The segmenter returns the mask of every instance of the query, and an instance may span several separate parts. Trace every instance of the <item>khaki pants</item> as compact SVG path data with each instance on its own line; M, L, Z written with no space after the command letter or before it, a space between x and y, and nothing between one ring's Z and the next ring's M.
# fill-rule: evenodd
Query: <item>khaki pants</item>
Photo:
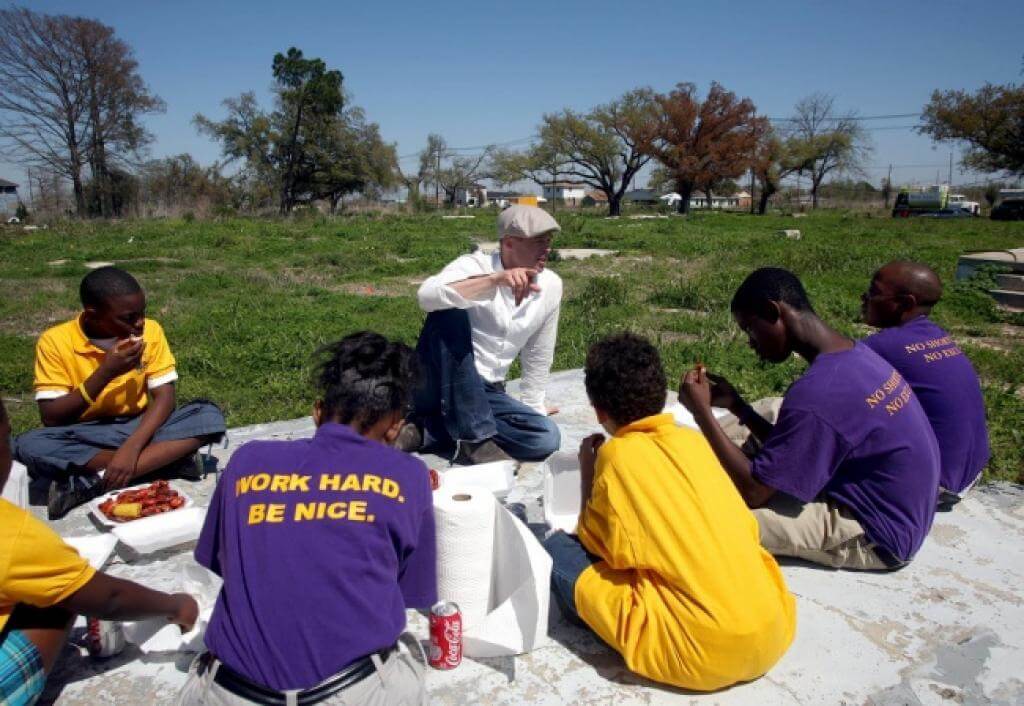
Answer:
M782 493L775 493L766 506L753 511L759 525L761 545L773 555L794 557L836 568L861 569L885 569L889 568L875 553L860 524L847 510L828 500L804 503ZM731 413L719 421L724 431L750 457L754 457L761 445ZM768 421L775 423L782 405L782 397L768 397L755 402L750 406Z
M424 706L429 703L424 681L424 667L410 654L400 648L383 663L376 654L372 658L377 669L372 675L320 702L324 706ZM197 658L190 667L188 679L178 697L177 706L244 706L253 703L230 692L214 682L216 671L220 664L219 660L201 676L197 672Z
M764 507L752 511L759 524L761 545L772 555L795 557L834 568L869 570L886 570L890 568L876 554L861 525L846 509L829 500L804 503L783 493L776 493Z

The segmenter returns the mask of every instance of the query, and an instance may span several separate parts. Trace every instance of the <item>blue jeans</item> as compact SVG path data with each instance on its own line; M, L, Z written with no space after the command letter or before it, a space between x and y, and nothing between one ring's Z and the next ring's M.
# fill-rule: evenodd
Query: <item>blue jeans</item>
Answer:
M429 313L416 346L421 370L421 381L415 396L411 420L422 426L439 445L450 448L457 441L478 442L492 438L508 455L520 460L542 460L560 448L560 432L556 424L546 415L540 413L505 394L503 384L486 382L476 370L469 318L465 310L449 309Z
M555 598L564 615L569 618L579 620L579 616L575 599L575 585L580 575L590 566L600 560L598 556L589 553L577 538L560 531L554 533L543 542L543 546L552 558L553 562L551 578L552 587Z

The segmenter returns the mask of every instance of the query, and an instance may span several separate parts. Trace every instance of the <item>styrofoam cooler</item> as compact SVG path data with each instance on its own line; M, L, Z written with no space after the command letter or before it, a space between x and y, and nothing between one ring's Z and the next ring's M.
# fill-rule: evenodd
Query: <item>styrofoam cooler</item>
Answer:
M11 466L10 473L2 494L3 499L7 500L13 504L20 508L27 509L29 500L29 479L27 468L21 463L14 461Z
M551 527L571 534L575 533L581 508L581 475L577 455L569 452L558 451L546 460L547 469L544 478L544 491L543 501L545 522Z

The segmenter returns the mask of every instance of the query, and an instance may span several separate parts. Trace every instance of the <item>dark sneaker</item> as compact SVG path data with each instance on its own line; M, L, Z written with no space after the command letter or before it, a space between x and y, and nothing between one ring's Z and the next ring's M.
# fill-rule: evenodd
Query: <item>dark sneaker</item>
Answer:
M404 452L409 453L419 451L423 446L424 439L422 430L414 423L410 422L406 422L393 443L393 447Z
M48 520L59 520L74 508L86 503L102 494L104 487L97 476L85 481L83 477L72 476L68 481L53 481L49 487L47 500Z
M466 465L474 465L500 461L514 460L491 439L486 439L479 442L468 442L464 441L459 444L458 452L452 463Z
M958 495L940 488L939 496L937 501L936 512L950 512L963 499Z
M201 481L205 476L205 470L203 460L199 451L197 451L176 461L161 469L160 475L169 478L179 478L192 481Z

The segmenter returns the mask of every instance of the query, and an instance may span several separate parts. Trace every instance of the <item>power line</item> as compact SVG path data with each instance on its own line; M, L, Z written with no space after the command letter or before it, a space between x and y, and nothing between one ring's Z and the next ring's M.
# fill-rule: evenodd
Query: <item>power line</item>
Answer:
M883 120L921 117L919 112L913 113L889 114L885 115L853 116L825 117L822 121L836 122L841 121L860 121ZM773 122L795 122L801 119L794 117L769 117L768 119Z

